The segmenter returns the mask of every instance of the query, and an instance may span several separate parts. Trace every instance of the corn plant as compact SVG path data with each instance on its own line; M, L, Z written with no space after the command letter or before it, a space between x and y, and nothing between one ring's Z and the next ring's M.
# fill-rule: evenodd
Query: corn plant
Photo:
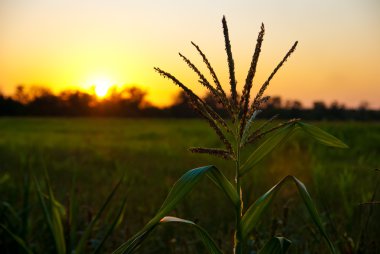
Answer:
M198 45L192 42L192 44L201 57L212 77L212 84L206 77L189 59L180 53L180 56L190 68L198 75L200 84L207 88L212 95L229 115L230 121L224 119L211 107L173 75L159 68L154 68L159 74L171 81L185 92L193 109L206 119L221 141L223 148L214 148L198 147L190 148L191 152L211 155L234 161L235 167L235 179L229 179L217 168L211 165L193 169L185 173L174 185L157 213L140 231L114 251L115 254L134 252L142 242L158 225L166 223L184 223L193 227L209 252L216 254L222 252L205 229L190 220L174 217L168 215L175 207L195 186L203 176L207 176L226 195L235 211L235 228L233 253L238 254L244 253L246 249L245 244L249 235L257 226L268 207L285 183L291 182L295 184L312 220L326 242L331 253L335 253L334 247L327 235L317 211L307 190L303 183L294 176L287 176L260 197L252 204L243 204L242 179L249 172L267 155L280 144L284 142L298 130L302 130L324 145L341 148L347 147L342 141L314 126L302 122L298 119L293 119L273 126L274 117L270 119L259 127L255 127L256 116L262 111L269 97L263 95L271 80L296 49L298 42L293 45L260 88L255 97L251 101L250 94L260 54L265 32L264 25L262 24L241 96L237 92L237 82L235 76L235 69L226 19L223 16L222 23L229 74L230 95L226 93L208 59ZM285 253L291 243L288 239L280 237L274 237L267 242L258 253ZM253 144L257 144L256 149L246 158L242 155L242 151Z

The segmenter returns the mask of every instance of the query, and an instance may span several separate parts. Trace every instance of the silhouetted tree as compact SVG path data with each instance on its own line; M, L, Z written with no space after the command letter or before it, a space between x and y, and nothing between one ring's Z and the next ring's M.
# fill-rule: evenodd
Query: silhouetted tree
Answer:
M133 87L129 88L125 88L124 93L128 94L127 98L123 98L120 102L121 106L121 108L126 110L124 114L124 115L128 116L132 116L134 117L139 116L139 112L140 112L142 107L147 93L141 89L137 87Z
M197 113L190 109L188 102L189 99L186 94L182 92L178 93L173 105L162 109L153 106L146 99L147 92L137 87L127 87L120 90L115 87L112 88L108 96L103 99L96 98L95 95L79 91L64 91L57 95L47 88L35 86L26 90L23 85L17 86L13 95L8 97L0 93L0 116L103 116L126 117L176 117L187 118L198 117ZM322 101L315 101L311 109L304 109L301 102L296 100L283 102L282 98L278 96L273 96L267 102L263 107L267 109L258 116L261 118L268 118L278 113L280 118L285 118L298 117L310 120L380 120L380 111L370 109L369 104L365 102L361 103L357 109L347 109L343 104L336 102L331 103L329 107ZM222 116L227 115L214 98L208 92L203 99Z
M329 108L329 119L345 120L347 118L345 114L346 110L345 109L345 105L343 104L341 104L336 101L335 101L333 102L332 102Z
M322 101L317 101L313 103L313 115L314 119L318 120L322 120L327 118L327 108L326 104Z
M0 116L17 116L26 115L25 105L15 100L10 97L6 97L2 94L0 94Z
M43 116L57 116L62 115L63 112L61 107L59 99L56 96L52 95L45 95L36 98L28 104L28 111L30 115Z
M15 93L13 97L14 99L15 100L23 104L24 104L28 103L29 99L29 96L27 92L26 94L25 87L22 85L18 85L16 88L16 89Z
M367 101L364 101L360 102L360 103L358 107L358 110L363 111L365 111L369 109L369 105L370 105Z
M90 110L91 110L90 106L94 99L93 96L90 95L86 93L78 91L74 91L76 92L67 92L65 96L65 100L63 100L64 106L64 111L65 109L67 115L72 116L77 116L90 115Z
M264 106L267 110L280 109L282 108L282 98L278 96L272 96L274 97L270 97L266 104Z

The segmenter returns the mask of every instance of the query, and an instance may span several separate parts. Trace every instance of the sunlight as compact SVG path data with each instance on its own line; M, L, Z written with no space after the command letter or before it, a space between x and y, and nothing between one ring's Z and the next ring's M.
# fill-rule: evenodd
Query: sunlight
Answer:
M96 95L101 98L106 96L112 84L111 84L110 80L106 79L98 79L91 83L94 85L94 90Z

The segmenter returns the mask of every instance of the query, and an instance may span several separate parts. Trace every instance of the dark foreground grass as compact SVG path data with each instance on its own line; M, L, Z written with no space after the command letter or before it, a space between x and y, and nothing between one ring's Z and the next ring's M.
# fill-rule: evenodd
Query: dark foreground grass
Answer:
M217 159L210 160L208 156L194 155L187 151L187 147L203 145L207 147L220 146L219 141L205 123L199 120L173 120L69 119L1 118L0 123L0 195L2 204L0 218L2 224L11 223L9 209L3 207L11 207L18 216L23 213L23 188L26 172L31 171L39 178L45 166L49 174L56 197L66 208L70 207L70 192L75 178L74 190L80 207L74 215L78 225L78 236L107 197L118 180L124 175L125 179L113 202L96 226L88 247L88 251L104 233L105 227L112 219L123 198L127 196L127 203L122 220L101 251L107 253L114 249L141 228L156 212L173 183L188 169L214 163L228 176L233 176L233 165ZM290 173L305 183L318 206L331 237L342 252L349 253L350 246L357 243L361 232L366 245L376 247L376 237L379 233L378 223L380 206L358 205L371 200L379 173L373 170L379 166L380 150L380 123L318 123L319 126L346 142L351 148L346 150L330 149L307 140L305 136L299 134L283 145L257 166L246 180L247 192L246 201L251 202L279 180ZM294 188L289 186L272 206L260 229L252 235L252 244L260 245L262 240L275 233L279 235L284 234L294 242L290 251L294 253L315 252L325 248L315 228L302 207ZM224 250L231 249L232 239L228 240L234 226L233 210L229 208L228 201L205 179L172 214L195 221L206 227ZM192 231L182 226L168 225L157 230L138 253L202 253L202 246ZM24 231L25 237L37 252L52 250L45 246L48 239L42 213L37 200L34 186L30 193L31 201L28 208L30 218ZM9 236L0 230L0 244L6 254L16 249ZM367 227L369 207L373 210Z

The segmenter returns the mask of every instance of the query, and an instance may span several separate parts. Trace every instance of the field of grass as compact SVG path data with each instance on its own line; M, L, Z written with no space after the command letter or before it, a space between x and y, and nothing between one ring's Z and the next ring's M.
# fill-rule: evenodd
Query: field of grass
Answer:
M0 120L0 223L16 231L18 226L23 225L24 240L38 253L52 252L52 246L45 243L50 240L33 183L29 203L25 206L25 188L27 171L42 180L43 168L47 169L56 199L67 209L63 219L63 226L66 231L70 230L68 209L73 201L70 192L74 191L79 207L73 215L77 225L75 234L79 237L117 182L124 176L123 182L111 203L94 228L91 239L86 248L90 251L101 238L125 196L127 203L115 230L102 248L101 252L109 253L139 230L157 211L171 186L186 170L204 165L214 164L230 178L234 172L232 163L202 155L191 154L187 149L192 146L202 146L211 147L220 146L219 140L202 120L149 119L145 120L105 119L4 118ZM358 204L371 201L380 173L373 170L379 167L380 149L380 124L348 122L324 123L315 123L349 145L350 149L335 149L322 146L300 133L281 146L257 166L245 180L244 198L247 203L256 199L283 177L290 174L295 176L305 183L319 210L331 239L342 253L349 253L350 246L357 244L361 231L366 244L374 250L380 248L376 238L379 234L380 206ZM293 241L290 253L322 253L326 247L299 199L294 186L289 185L283 190L258 230L251 235L252 246L259 246L273 234L285 235ZM222 249L231 249L234 223L233 211L228 204L228 200L205 178L199 185L172 214L195 221L207 228ZM203 253L202 245L191 229L181 225L167 225L157 229L137 253ZM0 245L3 253L17 253L18 248L11 237L0 227ZM27 213L29 219L23 224L20 220ZM375 198L380 201L380 194Z

